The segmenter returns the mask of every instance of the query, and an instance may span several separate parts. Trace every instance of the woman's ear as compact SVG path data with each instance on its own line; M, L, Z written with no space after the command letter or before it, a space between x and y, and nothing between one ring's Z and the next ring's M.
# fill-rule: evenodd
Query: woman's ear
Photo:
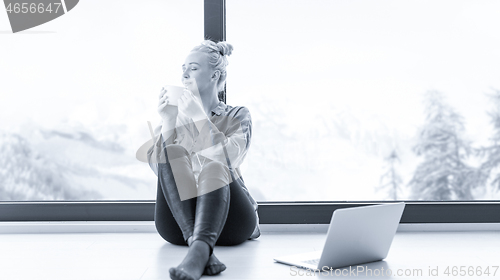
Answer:
M215 70L212 76L212 79L218 80L220 77L220 72L221 74L220 70Z

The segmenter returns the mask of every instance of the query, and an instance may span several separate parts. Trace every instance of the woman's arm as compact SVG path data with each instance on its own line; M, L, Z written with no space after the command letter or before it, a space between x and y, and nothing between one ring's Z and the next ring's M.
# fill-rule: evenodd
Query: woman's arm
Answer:
M177 144L183 146L190 154L193 148L195 140L195 134L198 135L198 132L196 126L191 119L179 111L177 119L173 122L165 122L165 120L161 120L158 126L154 130L153 134L155 135L153 144L146 155L151 168L157 175L157 163L166 163L165 154L163 148L170 144Z
M193 151L212 160L219 161L233 169L239 167L243 161L250 145L252 132L252 124L250 112L246 107L236 107L236 113L223 117L221 131L208 119L201 131L197 136Z
M161 117L160 124L154 129L154 140L152 145L147 154L148 163L157 176L158 172L158 163L166 163L165 147L170 144L178 144L184 147L190 153L194 142L194 131L197 129L190 119L183 111L184 109L182 101L181 104L182 110L180 110L178 105L173 105L169 98L168 94L165 88L162 88L159 97L158 112Z

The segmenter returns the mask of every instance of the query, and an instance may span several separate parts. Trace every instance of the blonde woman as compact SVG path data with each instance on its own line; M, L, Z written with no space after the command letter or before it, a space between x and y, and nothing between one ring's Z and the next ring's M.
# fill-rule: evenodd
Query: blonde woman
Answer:
M237 245L249 239L254 239L260 236L257 211L257 204L250 195L243 181L239 167L247 152L250 144L252 125L250 114L246 107L226 105L218 95L225 87L226 77L227 56L231 54L233 47L229 43L205 40L188 54L182 67L182 81L186 89L177 101L164 89L160 92L158 110L162 122L155 130L155 135L159 136L156 142L148 151L148 162L158 178L157 197L155 209L155 224L160 235L170 243L189 246L188 253L179 265L170 269L171 279L198 279L203 275L215 275L226 269L225 265L214 256L213 251L215 245Z

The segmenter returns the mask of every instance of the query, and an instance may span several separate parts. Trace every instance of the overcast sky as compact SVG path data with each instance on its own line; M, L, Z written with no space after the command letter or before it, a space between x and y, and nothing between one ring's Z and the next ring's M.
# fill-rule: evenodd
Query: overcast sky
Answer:
M467 118L472 135L485 129L487 100L482 94L492 87L500 88L500 37L497 29L500 24L500 1L318 1L277 1L227 1L227 40L236 47L230 59L228 86L232 90L227 99L237 103L267 95L292 98L298 101L314 94L313 103L329 103L341 107L351 107L360 114L385 116L397 125L422 122L421 93L429 89L441 90L448 96L451 104ZM96 121L121 121L115 112L116 120L107 111L118 111L140 100L147 106L155 106L154 97L163 84L180 83L180 66L188 50L202 39L203 12L199 1L146 1L141 6L132 1L108 1L82 1L67 15L19 34L10 34L6 13L0 13L1 77L0 92L2 123L5 117L16 115L12 123L29 116L49 125L71 116L90 122L89 107L97 106Z
M434 89L444 92L452 106L466 117L469 132L475 136L490 129L485 113L489 103L482 93L491 92L491 86L500 90L500 31L500 1L292 1L278 0L274 1L228 1L227 8L228 40L236 45L232 69L242 82L250 75L252 81L265 81L287 90L281 91L284 96L318 96L317 103L329 103L341 107L352 107L355 112L369 119L372 114L384 117L391 124L404 130L423 121L421 93ZM242 75L239 67L251 70ZM251 95L260 95L256 89ZM280 94L279 90L274 90L273 94ZM299 89L293 94L294 87Z

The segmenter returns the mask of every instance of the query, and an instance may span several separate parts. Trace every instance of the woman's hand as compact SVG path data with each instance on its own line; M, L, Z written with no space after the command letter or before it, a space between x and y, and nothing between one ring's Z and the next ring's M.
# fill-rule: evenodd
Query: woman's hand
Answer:
M184 114L195 122L202 120L207 119L207 116L204 110L200 99L195 96L189 89L185 89L183 93L178 100L179 110Z
M167 90L163 88L162 89L159 96L158 111L158 112L160 116L164 122L174 122L177 117L178 113L178 107L171 104L171 101L168 99Z

